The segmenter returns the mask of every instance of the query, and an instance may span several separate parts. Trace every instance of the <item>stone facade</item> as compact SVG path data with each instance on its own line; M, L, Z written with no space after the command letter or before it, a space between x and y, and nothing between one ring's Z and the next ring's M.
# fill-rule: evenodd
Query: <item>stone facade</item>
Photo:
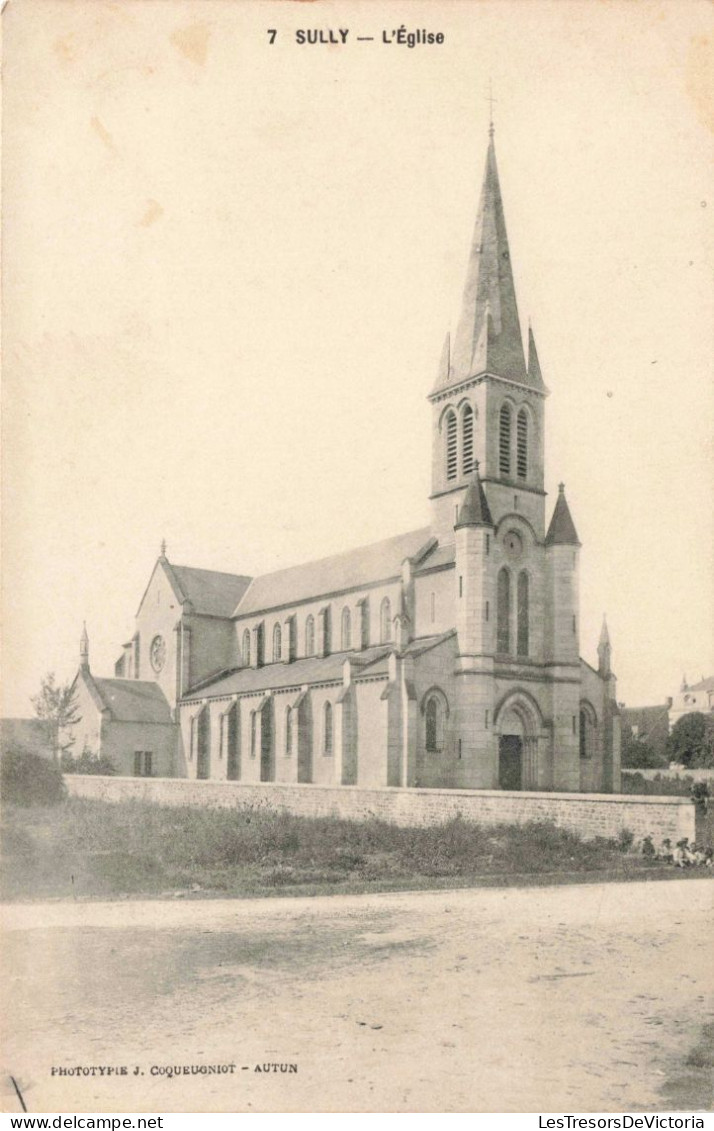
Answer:
M548 524L544 480L545 387L532 331L524 353L492 135L459 321L453 341L447 337L435 385L429 396L432 415L432 485L429 526L345 554L254 578L173 565L162 550L138 610L135 633L116 665L114 680L93 680L85 653L77 680L92 727L90 746L103 749L110 741L123 767L134 762L135 743L151 741L144 715L134 720L112 709L112 697L125 704L122 686L152 680L166 707L163 719L152 718L157 754L151 772L214 781L373 788L404 787L497 790L616 791L619 787L619 719L606 628L601 639L597 672L580 658L579 581L580 544L562 485ZM123 726L127 752L119 751Z

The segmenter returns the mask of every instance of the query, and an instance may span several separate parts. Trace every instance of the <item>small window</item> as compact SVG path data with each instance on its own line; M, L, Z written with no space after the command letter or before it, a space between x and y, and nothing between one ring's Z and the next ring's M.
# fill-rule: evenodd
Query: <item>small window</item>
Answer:
M276 623L273 630L273 662L279 662L282 657L282 634L280 625Z
M380 616L381 643L387 643L391 642L392 630L391 605L388 597L385 597L381 603Z
M486 600L485 605L485 620L488 622L490 618L490 602Z
M436 601L435 594L436 593L432 592L430 598L430 609L431 623L433 624L435 621L435 611Z
M458 469L458 448L457 425L456 415L451 410L446 417L446 462L447 480L452 480L456 478Z
M305 655L309 657L314 655L315 651L315 624L313 615L309 615L306 620L305 629Z
M250 714L250 749L251 757L256 757L257 739L257 713L254 709Z
M250 632L247 628L243 633L242 644L242 658L244 666L250 666L251 654L251 645Z
M134 751L134 776L143 777L152 777L152 767L153 753L150 751Z
M464 475L469 475L473 472L474 466L474 414L471 406L466 406L463 412L462 419L462 469Z
M326 755L332 754L333 750L333 712L332 705L327 701L324 706L324 744L323 748Z
M463 597L463 578L460 574L459 579L459 598Z
M503 404L500 410L499 417L499 468L501 476L510 476L511 472L511 407L507 404Z
M342 650L345 651L351 649L351 616L349 608L344 607L342 613L342 623L341 627L342 641Z

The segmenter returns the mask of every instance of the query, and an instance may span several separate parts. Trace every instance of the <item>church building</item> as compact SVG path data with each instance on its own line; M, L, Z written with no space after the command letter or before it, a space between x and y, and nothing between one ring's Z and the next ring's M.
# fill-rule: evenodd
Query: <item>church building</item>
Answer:
M257 782L342 784L370 787L427 787L604 792L620 789L620 727L607 627L603 624L597 671L580 657L579 566L581 547L562 483L547 523L544 478L545 386L531 329L524 350L491 128L486 165L458 326L447 335L435 384L429 396L432 416L432 484L428 525L374 544L255 578L174 565L163 547L138 608L135 632L118 659L112 679L92 675L85 632L75 684L82 723L76 730L77 746L111 758L119 773Z

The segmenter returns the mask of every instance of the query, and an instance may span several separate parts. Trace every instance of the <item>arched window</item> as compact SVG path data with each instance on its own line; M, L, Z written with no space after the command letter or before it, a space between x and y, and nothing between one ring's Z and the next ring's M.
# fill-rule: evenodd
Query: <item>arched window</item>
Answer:
M516 454L517 474L518 478L524 480L527 478L528 465L528 419L526 410L522 408L519 412L517 418L517 450Z
M332 754L333 750L333 716L332 705L327 701L324 706L324 743L323 748L325 754Z
M462 416L462 471L464 475L470 475L474 467L474 415L472 407L467 405L464 410Z
M503 404L500 410L499 417L499 466L500 474L506 476L510 476L511 472L511 407L507 404Z
M244 666L250 666L251 652L251 644L250 631L246 628L243 633L242 642L242 658Z
M287 705L285 719L285 753L289 756L295 751L295 733L296 711L293 707Z
M523 571L518 575L517 592L517 655L522 656L527 656L529 652L529 580L527 572Z
M315 624L313 615L309 615L306 620L305 627L305 656L313 656L315 652Z
M442 692L435 689L428 693L422 705L422 710L424 715L425 737L425 748L428 753L434 753L441 752L445 745L446 721L448 713L448 705Z
M497 593L497 652L507 654L510 650L510 572L504 567L498 574Z
M391 608L389 598L385 597L381 603L380 614L380 637L381 643L387 643L391 641L391 631L392 627Z
M349 608L344 607L342 613L341 633L342 639L341 647L343 651L349 650L351 647L351 616Z
M281 660L282 656L282 634L280 625L276 623L273 630L273 662L277 662Z
M579 714L579 752L581 758L589 758L593 756L595 745L595 741L597 726L597 719L594 710L589 703L581 703Z
M457 426L456 414L451 410L446 417L446 461L447 481L456 478L458 467L458 456L457 451L458 447Z

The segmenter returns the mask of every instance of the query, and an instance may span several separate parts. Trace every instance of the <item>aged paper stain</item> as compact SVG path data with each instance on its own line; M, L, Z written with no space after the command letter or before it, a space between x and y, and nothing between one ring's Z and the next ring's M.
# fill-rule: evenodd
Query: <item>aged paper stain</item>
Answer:
M149 227L159 219L163 214L164 210L158 202L150 198L147 202L147 208L142 218L139 222L139 226L145 227Z
M91 120L91 125L94 130L106 147L113 152L116 152L116 146L115 146L111 135L98 117L94 116Z
M199 66L203 66L206 60L209 35L208 27L204 24L195 24L187 28L177 29L170 38L175 47L189 60Z
M691 37L686 68L686 90L694 104L697 116L704 126L714 133L714 54L711 37L703 35Z

